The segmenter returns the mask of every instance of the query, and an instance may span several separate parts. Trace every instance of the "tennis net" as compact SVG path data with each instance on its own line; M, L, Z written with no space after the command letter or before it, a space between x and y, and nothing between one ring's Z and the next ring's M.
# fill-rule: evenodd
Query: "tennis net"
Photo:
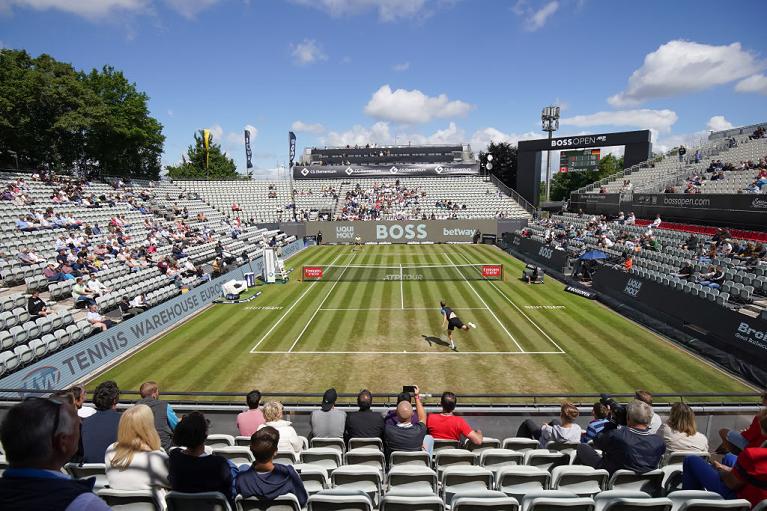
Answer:
M327 281L331 282L340 281L358 282L365 281L449 281L472 280L503 280L503 264L487 264L431 265L404 265L390 266L368 265L304 265L301 274L304 281Z

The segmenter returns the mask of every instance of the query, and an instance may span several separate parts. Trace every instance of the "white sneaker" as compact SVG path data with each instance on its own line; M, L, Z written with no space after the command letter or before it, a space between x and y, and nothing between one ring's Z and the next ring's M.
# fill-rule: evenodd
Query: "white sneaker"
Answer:
M456 348L455 343L451 341L450 345L450 349L453 350L457 349Z
M468 323L469 327L473 328L477 328L477 327L474 323L470 322Z

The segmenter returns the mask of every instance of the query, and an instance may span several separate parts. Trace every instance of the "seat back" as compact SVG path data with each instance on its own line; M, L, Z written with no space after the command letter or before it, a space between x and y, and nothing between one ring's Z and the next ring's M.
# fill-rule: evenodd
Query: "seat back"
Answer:
M501 448L501 442L499 439L488 437L484 437L481 443L477 445L469 441L467 445L467 449L475 453L479 454L489 449L497 449Z
M373 504L369 496L362 491L346 490L337 490L325 490L309 497L307 508L308 511L373 511Z
M364 465L374 467L382 473L385 468L385 458L383 452L375 448L357 448L348 451L344 456L344 463L347 465Z
M260 500L255 497L244 498L239 494L235 501L237 511L253 511L257 510L264 511L301 511L300 503L297 497L292 494L287 494L276 497L276 499L269 501L264 501Z
M476 465L478 457L475 453L462 449L448 449L446 448L435 454L435 465L438 475L441 475L442 471L448 467L453 466L467 466Z
M234 438L232 435L222 434L209 434L205 441L205 445L214 448L224 447L235 446Z
M526 465L535 467L550 471L557 466L566 465L570 463L570 455L562 452L553 452L546 449L532 449L525 452L524 463Z
M397 490L419 491L421 493L437 493L438 483L437 473L428 467L412 465L399 465L391 468L387 475L387 486L390 491Z
M249 448L238 446L228 446L222 447L212 448L212 454L224 457L236 465L248 465L253 463L255 459Z
M720 494L714 492L703 490L681 490L679 491L670 492L667 496L672 502L672 511L679 511L683 504L692 499L724 500Z
M414 451L410 452L404 451L395 451L390 454L389 461L389 465L392 467L398 465L418 465L427 467L431 467L431 460L429 454L424 451Z
M744 499L724 500L702 499L689 499L679 508L682 511L749 511L751 508L750 502Z
M117 490L109 488L103 488L97 492L97 495L104 500L111 509L115 511L155 511L160 508L159 504L151 490L137 490L133 491Z
M522 465L520 466L508 466L500 467L495 475L496 489L503 492L508 495L520 499L525 495L531 492L545 490L549 487L551 475L549 472L535 467Z
M452 501L452 511L471 511L475 510L494 511L515 511L519 509L519 502L514 498L508 496L501 492L487 490L483 492L462 492L455 495Z
M564 498L557 498L539 497L524 503L523 510L526 511L593 511L595 506L593 499L586 497Z
M444 511L444 504L441 498L435 495L385 495L381 502L380 511Z
M346 450L345 445L343 439L339 438L325 437L318 437L310 439L310 448L329 448L337 450L343 454Z
M222 493L218 492L187 493L172 491L165 496L168 511L232 511L230 506L226 498Z
M643 474L639 474L630 470L621 469L615 472L610 479L608 487L612 490L614 489L642 491L652 496L656 496L660 494L664 476L663 470L654 470Z
M672 507L672 502L666 498L617 498L608 501L602 509L602 511L670 511Z
M375 448L383 451L383 443L382 438L375 438L350 438L348 444L349 451L356 448Z
M341 465L341 453L338 449L332 448L310 448L300 452L300 459L302 463L316 464L323 466L326 470L331 471Z
M510 437L504 439L502 443L502 448L507 449L524 452L533 449L537 449L539 445L539 441L528 438L518 437Z

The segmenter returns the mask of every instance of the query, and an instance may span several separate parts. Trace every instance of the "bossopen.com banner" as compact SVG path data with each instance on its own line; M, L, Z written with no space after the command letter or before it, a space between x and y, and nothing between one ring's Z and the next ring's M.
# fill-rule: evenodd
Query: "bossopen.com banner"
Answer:
M414 221L369 221L313 222L307 223L306 232L307 236L316 236L318 232L322 232L322 243L353 243L356 237L360 237L363 243L375 242L385 243L432 242L440 243L453 242L472 242L477 229L483 234L497 234L497 221L493 219L476 219L472 220L436 220Z
M30 389L39 390L68 388L74 383L125 353L145 343L153 337L163 332L182 320L206 307L215 299L221 296L221 285L232 279L242 280L245 272L261 273L262 260L259 256L255 260L157 306L140 315L122 322L107 331L93 336L28 366L0 380L0 388L9 389ZM303 249L303 240L297 240L283 248L283 257L287 258ZM7 393L0 393L2 397L18 398L20 396Z

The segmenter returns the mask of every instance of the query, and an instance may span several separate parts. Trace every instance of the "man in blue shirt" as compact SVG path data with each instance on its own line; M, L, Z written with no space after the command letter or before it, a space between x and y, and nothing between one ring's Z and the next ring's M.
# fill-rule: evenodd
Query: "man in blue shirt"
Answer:
M80 436L80 420L73 404L52 399L30 398L12 407L8 412L0 428L0 436L10 468L6 469L0 481L0 499L3 511L18 511L36 509L54 511L107 511L112 509L92 491L96 479L73 480L62 472L62 468L77 450Z

